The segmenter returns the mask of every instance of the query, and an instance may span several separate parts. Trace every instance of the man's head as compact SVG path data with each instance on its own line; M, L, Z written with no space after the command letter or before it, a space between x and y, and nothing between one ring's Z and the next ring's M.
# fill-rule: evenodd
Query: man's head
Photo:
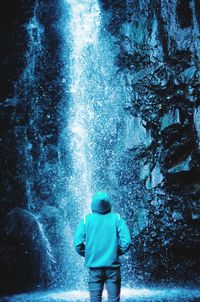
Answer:
M111 211L111 204L109 195L106 192L102 191L98 191L100 192L96 192L93 197L92 200L91 206L92 212L97 212L101 214L103 214L107 213Z

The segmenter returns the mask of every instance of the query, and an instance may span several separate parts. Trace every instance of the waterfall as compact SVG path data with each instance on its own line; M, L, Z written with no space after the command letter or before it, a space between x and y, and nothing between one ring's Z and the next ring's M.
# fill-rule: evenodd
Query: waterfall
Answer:
M101 10L97 0L63 0L62 9L66 11L61 18L56 19L53 5L36 4L34 14L27 26L27 30L29 41L27 53L27 64L19 81L21 98L29 116L26 127L21 127L16 131L23 131L23 153L25 177L24 178L27 203L27 209L37 217L52 254L55 285L70 289L83 289L87 287L87 272L84 266L84 259L77 255L73 245L73 238L76 226L85 213L89 213L92 196L96 191L105 190L110 194L114 210L119 210L119 200L115 198L119 192L118 169L124 143L123 139L124 111L123 106L127 96L123 90L124 85L117 73L117 68L114 63L118 49L115 44L115 39L107 31L104 26ZM52 40L55 28L60 49L52 49ZM58 122L57 110L61 118ZM59 126L60 136L57 131ZM63 20L67 21L64 26Z
M93 161L93 143L91 139L91 126L93 122L94 116L93 102L94 98L90 91L90 81L89 77L93 77L91 64L95 64L95 58L91 57L88 63L88 53L89 47L94 54L99 46L97 44L99 32L100 18L100 13L97 1L82 1L69 1L71 9L71 21L70 25L71 39L71 55L70 78L71 82L70 87L71 99L72 105L70 109L69 129L70 135L70 148L72 156L73 165L72 168L73 170L70 184L73 194L82 206L81 213L85 210L88 211L92 193L92 184L91 173Z
M67 143L70 151L71 161L68 160L71 173L66 182L66 195L69 199L65 206L65 210L69 225L67 233L72 243L75 229L79 221L86 213L90 212L90 205L92 196L96 191L105 190L111 195L111 198L117 194L116 189L118 185L116 173L119 164L118 159L123 144L120 133L123 122L123 103L125 102L126 96L122 88L121 80L117 75L117 69L114 63L117 49L114 43L114 38L105 30L101 16L101 11L97 0L65 0L71 13L66 27L66 40L70 45L70 53L69 74L66 74L66 78L69 82L69 99L68 125L65 129L62 137L66 136L69 140ZM67 265L72 268L70 280L80 289L86 286L86 272L84 268L84 260L73 251L73 246L71 246L70 258ZM113 200L113 208L118 207L117 203Z
M44 31L43 28L38 19L38 13L40 8L37 0L34 9L34 13L32 17L26 26L28 41L28 47L26 53L26 65L19 79L15 89L15 97L21 99L21 105L25 108L24 113L27 109L30 118L26 129L22 127L17 127L16 136L23 131L24 137L24 155L23 155L26 160L26 164L27 166L25 174L25 188L27 204L27 209L31 211L35 207L35 203L33 191L33 181L34 177L32 171L33 173L33 158L32 154L33 144L32 140L28 137L28 133L29 127L35 129L35 123L40 117L38 101L39 98L35 89L35 84L37 76L37 67L39 63L41 55L43 52L42 36ZM23 151L18 151L21 153Z
M72 155L72 171L69 183L69 187L79 210L79 215L82 215L90 211L91 197L96 190L104 189L111 190L110 171L110 167L114 161L115 149L117 142L118 130L121 119L119 112L122 107L122 92L116 78L116 69L114 65L115 52L113 42L110 36L104 32L101 21L101 13L98 5L98 1L83 1L67 0L71 10L70 29L71 38L70 45L71 50L70 59L70 103L68 127L69 134L70 152Z

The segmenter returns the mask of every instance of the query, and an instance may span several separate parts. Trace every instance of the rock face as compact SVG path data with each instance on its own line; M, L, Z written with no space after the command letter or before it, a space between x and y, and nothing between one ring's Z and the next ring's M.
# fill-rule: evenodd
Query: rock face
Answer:
M46 4L41 1L16 1L8 2L1 11L1 40L2 49L1 58L3 71L1 75L1 82L2 88L0 97L1 153L1 176L3 180L1 191L2 204L1 208L2 216L16 205L37 211L38 200L46 200L47 203L52 204L58 195L59 188L52 184L52 181L58 178L58 156L62 157L62 152L58 153L58 129L62 118L59 111L62 101L62 92L66 87L62 80L62 74L65 68L61 59L63 45L61 28L63 17L60 4L53 0L50 4ZM64 45L66 55L68 45Z
M1 260L0 267L0 282L1 292L12 292L21 290L28 290L32 288L42 288L48 286L51 279L51 266L54 260L51 254L51 250L43 231L41 224L39 224L36 217L24 209L18 208L14 208L6 215L2 227L2 232L3 244L0 249ZM38 284L38 280L40 280L40 284Z
M38 229L39 224L43 230L46 241L46 251L49 244L54 246L47 228L41 224L42 218L35 223L32 214L37 215L47 205L59 206L60 198L60 188L63 184L61 178L63 169L67 170L65 166L59 166L59 158L63 157L62 150L58 154L58 130L62 117L59 112L62 101L62 92L68 83L62 83L62 74L65 68L61 59L63 43L61 29L61 24L64 17L60 10L62 5L58 0L47 4L42 1L15 1L7 2L2 8L0 22L1 52L0 57L2 63L0 105L0 145L1 151L0 166L1 184L0 201L0 221L7 219L9 224L8 229L12 229L10 220L18 219L13 229L15 233L20 226L28 226L29 232L36 232L38 237L42 235ZM2 268L5 275L5 281L0 288L0 292L21 290L47 284L52 271L50 266L43 259L49 255L43 256L45 242L31 242L31 238L26 236L25 232L16 239L11 239L14 235L11 230L10 238L5 237L3 243L2 262L7 263L11 261L8 273L5 266ZM58 271L55 263L53 270L61 275L54 274L52 279L55 286L59 283L58 279L62 277L62 270ZM23 278L22 282L9 282L7 278L14 279L19 274L21 265ZM21 211L27 210L28 212L12 212L11 216L5 216L17 207L21 207ZM20 245L28 244L30 250L26 253L26 248ZM0 225L0 232L4 234L3 225ZM42 249L36 258L36 249ZM66 244L60 239L60 247ZM17 253L18 256L12 260L12 256ZM67 55L67 45L65 45L65 55ZM32 219L28 225L28 217ZM30 264L30 272L26 270ZM63 256L63 262L67 258ZM60 224L56 223L55 228ZM56 254L58 249L56 246Z
M189 1L175 0L170 2L141 0L143 1L100 1L106 16L105 25L112 34L116 37L119 50L116 60L119 70L126 80L127 88L130 92L130 99L126 106L128 130L125 139L128 157L132 157L131 165L136 177L131 179L131 185L135 188L142 188L143 193L136 193L132 198L132 215L129 208L126 213L129 218L129 224L134 235L133 240L134 244L132 269L134 281L171 282L199 283L200 228L199 203L200 190L199 181L200 177L199 120L200 74L200 54L199 47L200 27L199 18L200 2L193 0ZM122 170L121 178L123 189L127 188ZM129 123L131 119L140 120L140 126L135 127L135 122ZM149 137L143 129L148 130ZM139 199L146 202L137 201L139 194ZM130 174L130 163L128 169Z
M22 1L8 1L1 10L1 27L0 32L1 46L1 78L0 82L1 87L0 102L0 124L1 134L0 138L1 154L0 164L1 166L1 177L2 181L1 186L1 202L0 213L1 217L16 205L24 207L24 200L23 196L25 193L23 183L17 172L17 165L16 163L20 161L20 155L17 150L18 140L20 135L19 131L21 128L21 134L23 137L23 128L25 121L21 122L17 130L17 125L16 116L21 116L23 109L22 105L18 105L18 99L15 94L16 84L25 67L26 63L25 56L28 48L27 31L25 26L34 14L35 1L27 1L27 5Z

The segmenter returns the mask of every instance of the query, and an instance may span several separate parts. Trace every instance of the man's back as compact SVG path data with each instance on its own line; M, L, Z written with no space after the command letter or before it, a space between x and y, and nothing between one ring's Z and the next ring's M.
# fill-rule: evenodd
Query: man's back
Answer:
M103 214L97 212L86 215L80 222L76 231L74 242L77 251L80 255L85 256L86 267L119 267L120 263L119 256L123 254L127 251L130 246L131 242L130 234L127 226L124 220L117 213L110 212Z
M85 257L86 264L89 269L89 282L88 282L90 293L90 302L102 302L102 294L104 283L106 283L108 293L109 301L120 301L120 289L121 285L120 264L119 256L124 254L129 248L131 244L130 232L124 220L116 213L111 212L111 203L108 194L105 192L97 192L93 197L91 207L92 213L85 216L80 222L75 232L74 243L76 250L80 255Z
M118 231L117 233L119 216L114 213L110 212L106 214L93 213L86 216L86 249L85 253L86 261L86 265L89 267L115 267L120 266L120 263L118 255Z

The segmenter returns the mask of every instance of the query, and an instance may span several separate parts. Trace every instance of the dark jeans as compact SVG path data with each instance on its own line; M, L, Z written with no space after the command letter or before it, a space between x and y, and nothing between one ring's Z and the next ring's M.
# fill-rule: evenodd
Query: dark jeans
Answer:
M120 268L89 268L89 284L90 298L90 302L101 302L102 300L102 294L104 286L104 282L106 285L108 296L108 302L120 302L120 297L121 279Z

